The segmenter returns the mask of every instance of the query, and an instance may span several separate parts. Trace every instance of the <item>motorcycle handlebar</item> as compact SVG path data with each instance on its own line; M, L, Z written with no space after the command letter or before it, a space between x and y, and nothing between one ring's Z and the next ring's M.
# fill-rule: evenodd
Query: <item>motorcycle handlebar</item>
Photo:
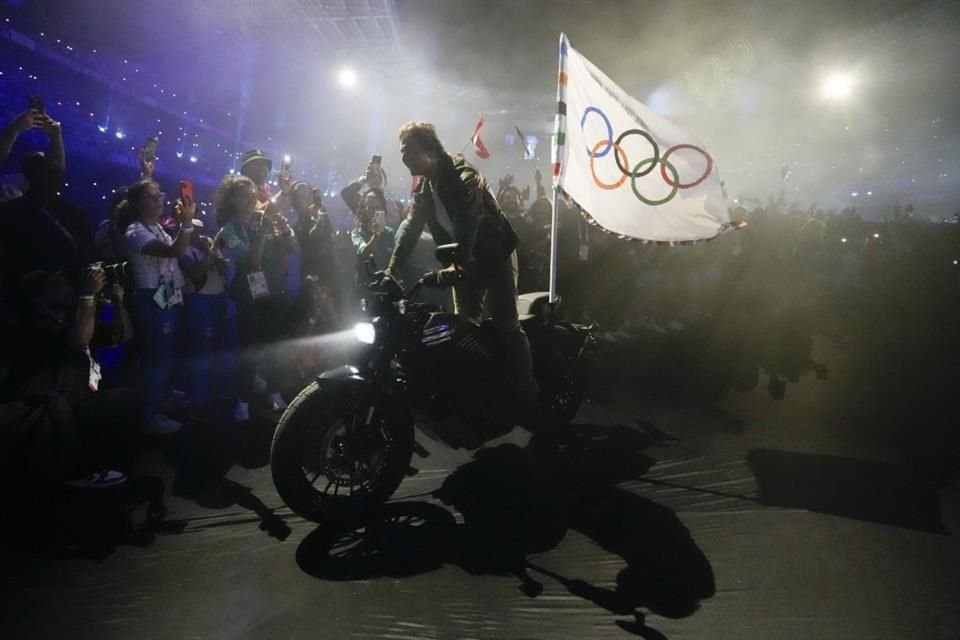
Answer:
M361 284L362 287L371 291L389 295L392 299L399 300L412 300L417 294L421 288L443 288L440 282L439 271L430 271L426 273L408 290L405 292L399 282L389 276L383 271L379 271L373 274L375 280L370 282Z

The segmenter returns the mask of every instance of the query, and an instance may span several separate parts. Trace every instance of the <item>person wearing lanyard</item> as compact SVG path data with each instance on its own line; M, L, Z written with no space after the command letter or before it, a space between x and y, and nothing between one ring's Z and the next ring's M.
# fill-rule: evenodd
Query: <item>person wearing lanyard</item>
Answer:
M227 290L236 307L238 349L236 386L238 399L234 412L234 420L238 422L249 420L249 402L257 392L255 381L259 371L266 383L267 401L269 407L280 412L286 406L275 387L278 374L274 352L264 343L270 337L270 297L278 294L275 290L271 290L264 272L264 250L272 232L265 216L256 211L256 186L250 178L240 175L227 175L221 182L215 199L216 221L221 228L214 245L229 262Z
M171 375L178 313L182 305L182 287L186 283L177 259L188 249L195 207L193 201L177 202L176 211L181 226L174 240L159 224L164 204L164 195L153 180L144 179L129 187L126 201L119 206L126 208L127 219L132 219L124 234L124 247L133 272L134 288L133 301L135 336L138 342L143 374L142 385L144 400L144 431L158 435L173 433L180 429L180 423L160 414L160 404Z

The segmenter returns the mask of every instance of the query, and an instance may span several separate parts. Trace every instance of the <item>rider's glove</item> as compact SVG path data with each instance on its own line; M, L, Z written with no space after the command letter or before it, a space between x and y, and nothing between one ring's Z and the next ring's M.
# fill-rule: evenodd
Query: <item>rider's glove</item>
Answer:
M373 275L373 281L372 285L377 289L393 294L397 294L402 295L403 290L401 285L389 270L376 271Z
M447 287L452 286L462 278L462 270L455 265L451 265L442 269L437 272L438 283L440 287Z

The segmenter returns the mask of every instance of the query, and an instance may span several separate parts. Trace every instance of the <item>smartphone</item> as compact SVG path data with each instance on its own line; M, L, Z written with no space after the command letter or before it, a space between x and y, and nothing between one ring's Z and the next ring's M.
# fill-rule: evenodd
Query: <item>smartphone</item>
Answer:
M382 156L380 155L376 155L376 154L372 156L371 163L375 165L380 166L382 163Z
M313 199L313 203L319 207L323 205L322 195L322 191L318 188L313 188L312 191Z
M283 158L279 171L280 175L290 175L292 167L292 157L286 154Z
M179 197L182 202L193 201L193 186L191 182L182 179L179 183Z
M156 137L148 137L141 151L141 156L145 162L151 162L155 161L158 141Z
M45 109L43 101L41 97L37 96L31 96L28 101L28 111L36 111L40 113L45 113Z
M373 220L373 224L375 228L381 229L381 230L385 228L385 217L386 213L382 210L378 210L374 212Z

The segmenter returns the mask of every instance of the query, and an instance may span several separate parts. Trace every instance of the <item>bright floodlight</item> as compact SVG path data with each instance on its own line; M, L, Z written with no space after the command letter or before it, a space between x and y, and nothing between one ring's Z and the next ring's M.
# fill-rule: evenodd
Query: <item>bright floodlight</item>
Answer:
M338 82L341 86L350 87L354 86L357 80L357 77L354 71L348 68L344 68L339 71L337 78Z
M846 74L837 73L827 77L821 86L821 93L825 98L837 100L841 100L847 98L851 94L853 86L852 78Z

